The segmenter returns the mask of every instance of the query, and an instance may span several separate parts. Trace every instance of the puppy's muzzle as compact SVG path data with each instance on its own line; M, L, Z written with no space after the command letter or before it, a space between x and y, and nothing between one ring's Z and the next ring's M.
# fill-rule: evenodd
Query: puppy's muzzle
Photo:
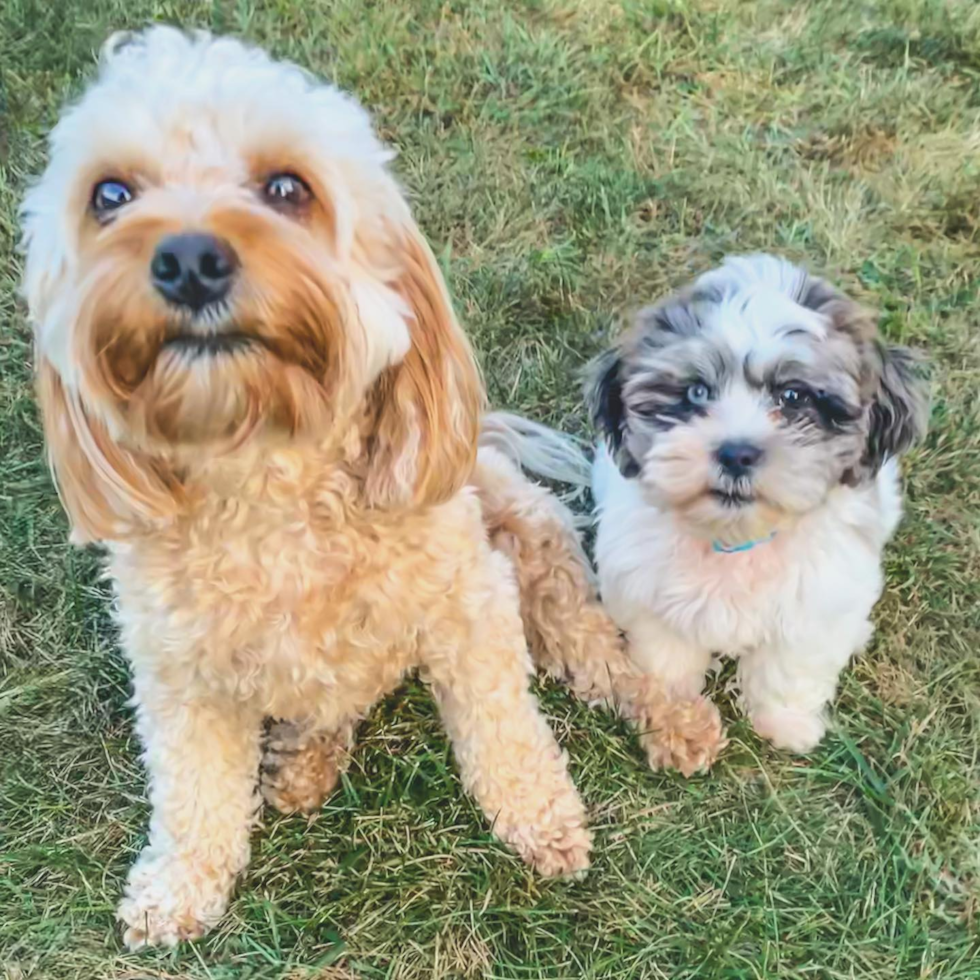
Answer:
M229 243L209 234L199 233L184 233L167 237L159 243L150 265L151 280L156 290L169 304L197 313L209 305L220 302L228 295L239 266L238 257Z
M736 479L747 477L751 475L753 470L762 459L764 454L761 448L747 441L726 441L717 449L716 458L722 469L727 476Z

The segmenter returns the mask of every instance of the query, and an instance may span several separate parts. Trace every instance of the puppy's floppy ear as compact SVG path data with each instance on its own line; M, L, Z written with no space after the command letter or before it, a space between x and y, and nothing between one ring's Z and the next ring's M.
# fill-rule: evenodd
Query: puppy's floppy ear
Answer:
M625 439L627 424L622 394L622 350L618 343L595 358L586 369L584 392L587 406L594 424L602 435L613 457L625 477L635 477L639 472L639 465L627 448Z
M475 461L480 414L484 403L483 389L474 354L456 319L441 272L425 240L409 218L408 226L398 231L398 258L402 271L394 286L411 309L409 349L403 360L385 370L374 389L374 426L369 438L369 456L366 489L369 501L378 506L435 504L451 497L469 478Z
M865 451L860 463L861 475L865 477L874 476L886 460L899 455L925 436L929 412L929 389L924 360L918 353L906 347L886 345L876 340L870 347L868 357L871 362L871 375L873 392L868 412L868 436Z
M57 372L45 358L39 364L37 384L50 463L61 499L72 524L72 541L76 544L123 538L138 524L171 516L177 511L177 490L174 482L170 481L149 462L124 449L112 440L102 422L90 417L75 394L66 390Z
M919 353L903 346L886 345L877 336L877 316L850 299L824 280L807 275L800 285L798 300L802 305L828 317L834 331L851 339L860 363L862 397L865 402L867 434L864 450L859 462L843 474L843 482L854 485L873 478L887 459L900 455L925 436L929 413L929 386L926 361Z

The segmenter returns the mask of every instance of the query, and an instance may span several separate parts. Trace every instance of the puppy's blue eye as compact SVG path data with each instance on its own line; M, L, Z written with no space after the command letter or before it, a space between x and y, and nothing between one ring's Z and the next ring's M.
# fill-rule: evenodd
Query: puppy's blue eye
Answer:
M711 392L707 385L699 382L692 385L687 389L686 398L689 403L695 406L702 406L708 403L711 397Z
M135 195L132 189L123 181L115 179L109 179L100 182L94 186L91 201L92 209L100 216L120 208L132 201Z
M263 193L267 201L274 206L281 206L286 205L294 207L302 206L309 202L312 197L312 193L306 183L296 175L291 173L277 173L268 178L263 188Z

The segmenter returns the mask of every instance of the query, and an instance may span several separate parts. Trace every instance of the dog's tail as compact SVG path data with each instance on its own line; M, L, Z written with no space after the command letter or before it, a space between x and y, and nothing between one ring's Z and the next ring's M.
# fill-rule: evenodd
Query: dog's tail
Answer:
M543 477L582 488L589 483L590 464L581 443L517 416L498 413L486 416L472 482L479 495L491 545L509 557L518 579L522 618L532 655L538 668L565 682L576 695L589 703L605 703L636 724L653 765L672 764L688 773L710 766L723 741L717 711L708 702L670 703L652 677L642 674L630 660L623 637L598 600L588 560L582 548L571 511L554 493L530 481L521 471L522 466Z
M496 449L522 469L545 479L575 487L579 492L590 485L592 465L587 452L587 442L517 415L504 412L493 412L484 417L480 435L480 446Z

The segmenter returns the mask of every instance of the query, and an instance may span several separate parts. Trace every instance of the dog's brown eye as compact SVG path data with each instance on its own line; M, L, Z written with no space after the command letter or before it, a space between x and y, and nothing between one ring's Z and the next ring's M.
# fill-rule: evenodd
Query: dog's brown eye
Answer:
M101 217L122 207L132 201L135 195L132 189L123 181L116 179L107 179L96 184L92 194L91 205L96 214Z
M310 189L302 179L291 173L273 174L266 182L263 189L264 196L269 203L275 206L282 206L299 207L308 203L312 197Z

